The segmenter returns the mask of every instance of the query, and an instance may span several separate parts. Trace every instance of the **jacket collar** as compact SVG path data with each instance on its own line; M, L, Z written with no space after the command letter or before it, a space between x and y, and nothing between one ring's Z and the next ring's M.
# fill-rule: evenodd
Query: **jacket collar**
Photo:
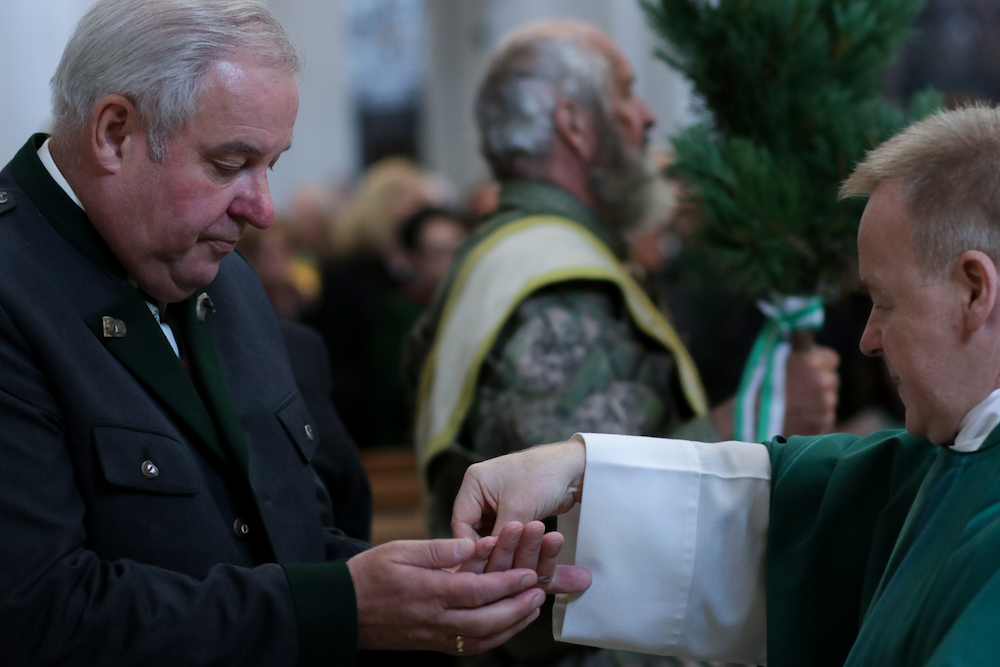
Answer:
M52 178L36 153L48 136L44 134L34 134L10 162L11 173L22 190L57 232L79 252L105 271L126 280L127 274L123 266L97 231L85 213Z

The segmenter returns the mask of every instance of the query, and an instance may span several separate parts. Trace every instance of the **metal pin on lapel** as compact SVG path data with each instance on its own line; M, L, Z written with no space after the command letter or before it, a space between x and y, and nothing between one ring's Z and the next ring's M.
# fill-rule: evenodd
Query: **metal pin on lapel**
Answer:
M216 309L211 299L207 293L203 293L197 298L196 309L198 319L201 323L205 321L209 313L215 313Z
M108 316L103 316L102 321L104 338L121 338L125 336L127 331L125 323L121 320Z

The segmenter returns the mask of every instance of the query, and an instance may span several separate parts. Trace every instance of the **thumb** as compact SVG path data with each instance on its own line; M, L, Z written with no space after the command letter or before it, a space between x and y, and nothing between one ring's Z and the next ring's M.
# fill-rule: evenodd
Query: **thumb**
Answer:
M454 567L460 565L469 559L475 553L475 543L470 539L461 538L459 539L445 539L410 541L402 541L395 544L402 551L397 556L397 561L418 567L429 569L442 569Z

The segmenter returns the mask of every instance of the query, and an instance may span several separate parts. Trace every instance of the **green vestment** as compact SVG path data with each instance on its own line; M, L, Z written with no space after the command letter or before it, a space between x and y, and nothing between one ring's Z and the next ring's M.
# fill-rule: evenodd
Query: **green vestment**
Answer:
M861 438L841 434L809 438L777 438L769 445L772 462L772 499L767 551L768 651L769 666L835 665L883 667L1000 664L1000 522L1000 432L997 428L976 453L958 453L897 431L883 431Z

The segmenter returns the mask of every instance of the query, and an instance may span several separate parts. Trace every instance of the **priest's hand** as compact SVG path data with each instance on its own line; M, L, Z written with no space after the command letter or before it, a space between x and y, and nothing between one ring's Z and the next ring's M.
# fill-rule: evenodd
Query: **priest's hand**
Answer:
M838 373L839 357L835 351L829 348L814 345L804 350L791 352L788 359L786 381L786 412L782 434L786 436L797 435L812 435L830 432L835 423L840 379Z
M498 536L510 522L527 523L567 511L580 500L585 466L585 449L582 439L575 438L565 442L540 446L481 462L468 468L454 506L452 522L454 536L475 539L482 535Z
M399 541L379 546L352 557L347 563L355 587L358 621L358 644L361 649L432 650L454 655L479 653L502 643L524 628L537 617L545 596L534 569L520 568L481 574L448 570L462 565L471 559L487 560L496 543L491 536L477 544L470 539Z

